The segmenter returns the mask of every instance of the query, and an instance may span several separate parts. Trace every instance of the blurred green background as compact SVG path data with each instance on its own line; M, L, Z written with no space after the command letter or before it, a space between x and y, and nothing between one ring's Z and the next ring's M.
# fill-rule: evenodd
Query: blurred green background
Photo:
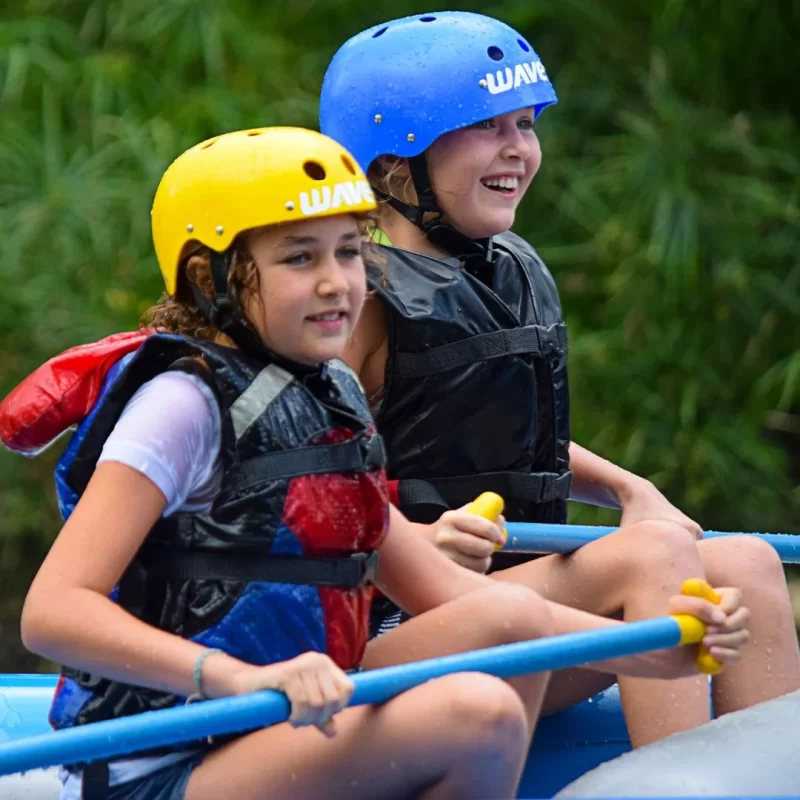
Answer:
M463 1L442 8L487 12L520 29L536 45L561 99L538 122L544 162L518 217L516 230L535 244L557 278L570 329L574 440L653 480L668 497L707 528L800 532L800 98L799 69L800 1L789 0L571 0L491 3ZM184 149L214 133L280 123L316 127L317 97L326 63L346 37L387 18L438 10L435 2L296 0L284 3L235 0L3 0L0 17L0 397L45 359L73 345L131 327L162 289L149 238L149 207L162 170ZM59 526L51 473L63 441L32 461L0 451L0 671L42 669L19 645L18 618L25 591ZM572 506L573 521L612 522L616 514Z

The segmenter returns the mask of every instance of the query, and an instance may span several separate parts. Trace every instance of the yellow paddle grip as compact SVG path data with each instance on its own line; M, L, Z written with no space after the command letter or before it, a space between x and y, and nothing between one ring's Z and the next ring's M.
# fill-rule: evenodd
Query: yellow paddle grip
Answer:
M499 495L492 492L484 492L469 505L467 511L485 518L491 521L495 521L500 514L502 514L504 507L504 499ZM495 545L494 550L501 550L507 539L507 532L504 528L504 543Z
M673 615L681 628L681 645L700 643L705 635L707 625L695 617L688 615ZM718 605L722 599L705 580L694 578L684 581L681 590L682 594L701 598ZM706 647L700 645L696 659L696 664L699 672L710 675L715 675L721 670L722 664L714 658Z

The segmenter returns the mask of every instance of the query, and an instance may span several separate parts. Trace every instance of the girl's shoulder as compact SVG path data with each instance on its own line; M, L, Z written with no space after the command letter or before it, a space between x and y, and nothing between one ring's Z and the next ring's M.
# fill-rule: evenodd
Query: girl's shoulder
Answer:
M206 382L196 375L180 371L168 371L159 374L140 386L125 406L113 430L105 442L99 461L115 461L125 464L149 478L161 491L167 501L166 514L171 513L192 498L205 498L213 487L217 488L221 442L221 414L216 398Z
M505 252L521 260L529 272L536 272L543 276L548 283L555 287L555 283L551 273L544 261L532 245L525 239L510 231L508 231L493 237L492 241L495 251L501 253Z
M507 231L493 237L492 242L495 249L508 251L522 257L527 258L543 266L545 264L533 246L525 239L511 231Z

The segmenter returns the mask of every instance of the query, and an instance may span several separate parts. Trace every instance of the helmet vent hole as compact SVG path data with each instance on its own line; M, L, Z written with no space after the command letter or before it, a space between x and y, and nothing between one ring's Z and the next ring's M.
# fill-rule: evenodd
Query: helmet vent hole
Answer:
M425 23L430 22L437 20L436 19L436 17L432 16L427 16L419 18L421 19L418 20Z
M346 155L342 155L341 158L342 162L345 167L352 175L356 175L356 170L354 165L350 158L349 159Z
M530 52L530 46L522 39L518 39L518 43L521 49L526 52Z
M322 165L315 161L307 161L303 164L303 168L306 174L313 180L321 181L325 179L327 174L325 169Z
M500 61L504 58L504 54L502 50L495 46L490 46L487 51L490 58L496 61Z
M384 26L384 27L375 32L372 36L372 38L377 38L381 36L388 30L388 26Z
M258 136L262 134L264 130L252 130L247 132L247 136L250 137Z
M200 148L204 150L209 148L215 144L218 138L214 138L202 145Z

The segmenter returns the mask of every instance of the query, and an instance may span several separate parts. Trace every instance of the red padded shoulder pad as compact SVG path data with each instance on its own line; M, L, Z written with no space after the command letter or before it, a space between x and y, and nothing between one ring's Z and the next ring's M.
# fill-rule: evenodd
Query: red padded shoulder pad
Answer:
M74 347L49 360L21 382L0 404L0 439L10 450L27 455L34 455L73 425L80 423L90 412L99 395L104 379L110 368L123 356L138 349L148 336L156 331L149 329L115 334L97 342Z

